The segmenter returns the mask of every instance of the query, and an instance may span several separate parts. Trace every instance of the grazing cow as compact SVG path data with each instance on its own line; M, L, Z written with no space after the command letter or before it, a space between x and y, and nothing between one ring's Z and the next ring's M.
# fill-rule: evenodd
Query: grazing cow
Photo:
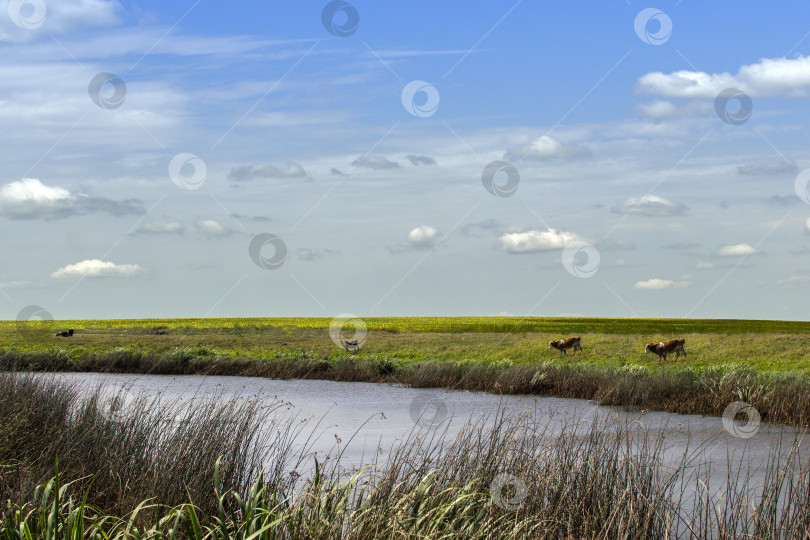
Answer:
M341 339L342 344L346 351L352 351L356 352L359 351L359 343L357 339L349 340Z
M74 335L74 331L75 330L71 329L70 330L59 332L56 335L59 337L70 337Z
M575 336L566 339L551 341L549 344L549 349L555 348L560 351L560 356L567 353L567 349L572 348L575 355L577 349L578 350L582 351L581 342L581 336Z
M659 358L659 365L663 359L665 362L667 354L674 352L676 353L676 361L681 354L687 359L687 354L684 348L685 340L686 339L680 338L678 339L673 339L657 343L650 343L645 346L645 354L651 352L657 354Z

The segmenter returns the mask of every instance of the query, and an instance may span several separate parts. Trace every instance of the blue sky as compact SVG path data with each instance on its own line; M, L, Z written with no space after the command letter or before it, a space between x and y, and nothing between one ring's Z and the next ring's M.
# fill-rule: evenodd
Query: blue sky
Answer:
M12 320L27 305L43 306L55 318L173 317L307 315L558 315L806 319L810 268L810 208L805 170L810 168L807 134L810 87L810 9L803 2L726 6L688 1L655 3L411 2L404 6L374 2L174 2L0 1L0 123L0 224L3 228L0 265L0 316ZM348 12L359 16L357 27L339 32ZM322 14L335 10L334 27L325 28ZM513 190L504 192L508 171L515 171ZM484 170L498 171L485 188Z

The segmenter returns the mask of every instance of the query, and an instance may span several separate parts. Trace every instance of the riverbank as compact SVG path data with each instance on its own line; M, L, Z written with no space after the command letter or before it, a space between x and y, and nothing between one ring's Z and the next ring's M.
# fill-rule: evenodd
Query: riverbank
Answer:
M721 415L732 401L745 401L757 409L763 421L801 426L810 426L810 323L775 321L724 321L641 319L388 318L363 320L368 329L357 353L348 353L330 339L328 319L251 319L111 321L62 321L42 327L36 323L21 328L10 322L0 338L0 369L20 371L70 371L81 372L228 375L393 383L413 386L591 399L603 404L690 414ZM689 357L659 366L656 356L642 354L646 343L676 336L685 338ZM584 352L563 356L548 347L548 341L569 335L581 335ZM54 337L55 330L76 329L73 337ZM795 333L767 333L787 329ZM650 333L623 333L632 330Z
M139 538L456 538L641 538L692 537L801 538L810 526L810 485L803 481L810 472L799 433L775 438L756 466L743 458L724 464L704 462L701 445L686 448L682 456L667 455L671 444L668 433L609 415L554 417L553 428L545 415L535 416L530 409L498 408L462 426L456 437L444 438L441 426L412 431L395 444L368 457L371 468L345 470L336 458L347 443L336 438L333 456L316 459L293 443L299 433L306 440L309 426L296 417L284 417L274 404L252 399L201 400L192 407L145 396L123 401L45 377L0 373L0 492L2 537Z

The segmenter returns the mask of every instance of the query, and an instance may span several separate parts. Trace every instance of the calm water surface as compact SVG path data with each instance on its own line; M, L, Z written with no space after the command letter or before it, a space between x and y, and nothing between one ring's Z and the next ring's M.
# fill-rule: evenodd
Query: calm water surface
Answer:
M310 451L322 455L334 453L337 437L345 448L343 458L347 465L367 464L378 449L389 450L393 444L434 421L443 420L442 427L447 427L447 437L454 437L468 420L477 421L500 405L533 414L551 437L566 425L579 423L585 431L593 415L616 418L638 432L666 433L664 463L677 463L687 449L699 458L698 462L712 465L712 478L722 484L729 470L744 470L756 484L762 481L762 471L768 459L776 453L785 453L796 437L800 437L804 458L810 456L810 443L799 431L785 426L762 424L751 438L741 438L725 432L722 418L657 412L626 411L600 406L586 400L530 396L500 396L484 393L411 388L382 384L303 380L286 380L225 376L175 376L88 374L70 373L45 376L76 383L89 390L102 386L111 393L125 390L128 396L158 397L167 403L197 399L259 399L269 404L285 402L281 413L312 420L299 438L301 446L311 434Z

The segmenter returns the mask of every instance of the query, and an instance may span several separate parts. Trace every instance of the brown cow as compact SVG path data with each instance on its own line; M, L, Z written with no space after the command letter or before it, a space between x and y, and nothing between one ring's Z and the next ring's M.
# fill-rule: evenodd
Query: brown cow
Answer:
M684 348L685 340L686 339L680 338L678 339L673 339L657 343L650 343L645 346L645 354L651 352L657 354L659 358L659 365L663 359L665 362L667 354L674 352L676 353L676 361L681 354L687 359L687 354Z
M566 339L551 341L549 344L549 349L555 348L560 351L560 356L567 353L567 349L572 348L575 355L577 349L578 350L582 351L581 342L581 336L575 336Z

